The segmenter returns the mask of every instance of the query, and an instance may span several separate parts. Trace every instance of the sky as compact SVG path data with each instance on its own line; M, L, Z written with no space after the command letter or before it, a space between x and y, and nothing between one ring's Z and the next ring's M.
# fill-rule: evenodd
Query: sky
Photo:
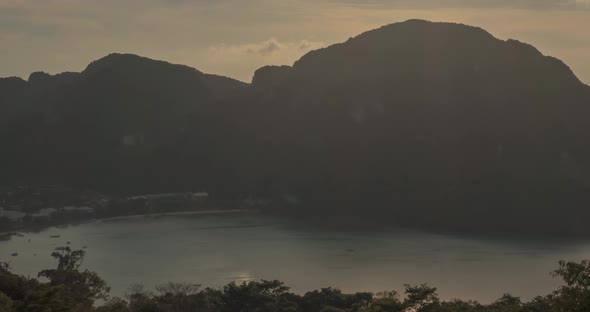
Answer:
M44 71L52 74L67 71L81 71L92 61L114 52L139 54L148 57L191 66L205 72L223 75L249 82L255 70L265 65L290 65L308 51L343 41L364 32L384 25L415 18L436 21L456 22L482 27L500 39L516 39L532 44L544 54L554 56L564 61L583 82L590 84L590 0L289 0L0 0L0 77L19 76L26 79L32 71Z

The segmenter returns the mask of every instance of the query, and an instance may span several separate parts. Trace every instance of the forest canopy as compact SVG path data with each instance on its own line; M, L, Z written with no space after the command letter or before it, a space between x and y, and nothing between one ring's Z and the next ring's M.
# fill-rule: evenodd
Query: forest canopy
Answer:
M40 271L38 278L29 278L12 273L7 262L0 263L0 312L36 311L41 312L68 311L123 312L176 312L193 311L216 312L421 312L590 312L590 261L572 262L560 261L556 270L551 273L564 284L552 293L526 302L508 293L490 304L482 304L475 301L462 299L443 300L438 297L437 288L427 284L415 285L405 285L403 292L385 291L377 293L365 292L347 294L335 288L324 288L300 294L294 293L282 281L272 280L251 281L240 283L232 282L220 288L203 287L199 284L171 282L156 286L154 290L149 290L139 284L130 287L124 298L110 296L108 284L94 272L81 268L86 252L82 250L72 250L68 247L61 247L51 254L57 261L57 268Z

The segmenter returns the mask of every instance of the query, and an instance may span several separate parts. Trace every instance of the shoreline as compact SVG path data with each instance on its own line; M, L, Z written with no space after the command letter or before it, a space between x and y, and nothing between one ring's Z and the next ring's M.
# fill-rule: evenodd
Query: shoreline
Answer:
M97 222L109 221L113 221L135 219L139 219L148 217L152 218L154 217L177 216L202 215L207 215L224 214L235 213L258 212L258 210L244 209L220 209L216 210L189 211L166 212L158 213L151 213L128 215L111 217L101 218L97 218L91 219Z
M124 215L109 217L93 217L82 220L77 220L74 222L53 224L38 228L27 228L11 229L4 231L0 230L0 241L9 239L13 236L19 236L25 233L38 232L54 227L73 225L95 222L103 222L127 220L131 220L145 218L153 218L171 216L209 215L239 213L257 213L261 210L251 209L216 209L212 210L184 211L163 212L157 213L148 213L128 215Z

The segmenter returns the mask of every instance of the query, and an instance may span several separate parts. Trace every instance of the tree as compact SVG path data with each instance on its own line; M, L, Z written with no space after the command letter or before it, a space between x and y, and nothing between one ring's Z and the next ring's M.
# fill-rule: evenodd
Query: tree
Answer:
M72 251L69 247L59 247L50 255L58 260L58 270L62 270L71 271L78 270L82 264L83 260L85 256L85 250L76 250Z
M560 310L557 311L566 311L575 312L590 311L590 260L584 260L580 262L571 262L559 261L559 268L551 273L555 277L561 277L566 284L554 292L554 298Z
M200 284L186 283L179 283L170 282L158 285L154 288L162 295L183 296L189 296L194 295L198 293L201 286Z
M516 297L509 294L504 294L504 295L493 303L490 307L499 311L514 312L518 312L522 311L522 307L523 305L519 297Z
M201 311L204 306L206 307L206 303L204 303L200 295L198 296L201 285L188 283L176 283L170 282L156 286L156 291L160 293L160 295L154 298L158 308L162 311L178 312L187 311Z
M76 250L72 251L69 247L56 248L57 251L53 252L52 256L58 260L58 264L57 269L42 270L37 276L47 278L50 282L50 286L61 286L65 296L73 301L76 308L89 308L93 305L94 301L99 299L104 300L108 299L108 293L110 290L105 281L94 272L88 270L80 271L79 269L83 261L86 252L82 250Z
M301 310L308 311L348 311L353 312L360 311L365 308L368 307L373 297L373 293L363 292L359 292L352 294L344 294L340 289L328 287L306 293L299 301Z
M0 262L0 275L3 274L10 274L10 266L8 262Z
M330 306L325 306L318 311L321 312L347 312L346 310Z
M388 291L384 292L380 292L374 295L370 303L365 307L359 310L365 312L383 312L402 311L404 306L399 298L399 294L395 291Z
M437 304L439 303L439 299L436 293L437 288L428 286L427 284L422 284L417 286L413 286L406 284L405 289L406 299L404 300L404 304L409 307L411 307L419 311L423 311L431 305Z
M437 305L433 305L430 310L433 312L495 312L495 310L491 311L487 310L482 305L477 302L473 301L465 301L457 299L453 299L455 300L441 302Z
M297 304L289 300L288 293L289 287L284 286L284 283L276 280L272 281L262 280L258 282L251 281L240 284L233 282L227 285L223 289L222 297L223 303L223 311L232 312L260 312L264 311L287 312L293 312L297 310Z
M551 312L560 311L557 306L554 297L551 295L542 297L540 296L535 297L532 301L524 304L522 311L527 312Z
M96 309L96 312L131 312L131 309L129 308L129 304L124 300L120 298L116 297L111 299L102 306Z
M129 307L132 312L154 312L159 310L155 301L151 296L145 293L135 293L133 294L129 294Z
M14 307L14 303L11 298L10 298L5 294L2 292L0 292L0 312L12 312Z
M341 290L332 287L328 287L306 293L302 298L302 307L304 310L315 311L321 311L319 310L326 307L341 308L346 308L346 299L344 295Z

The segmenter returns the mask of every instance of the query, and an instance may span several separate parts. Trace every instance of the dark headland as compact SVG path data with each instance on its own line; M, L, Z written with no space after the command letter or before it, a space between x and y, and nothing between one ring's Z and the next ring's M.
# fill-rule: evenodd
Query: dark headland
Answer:
M341 43L308 53L292 66L268 66L257 70L250 84L224 77L206 74L192 68L128 54L112 54L91 63L83 72L51 75L42 72L32 73L27 81L17 78L0 78L0 185L57 184L89 189L107 194L136 194L205 190L216 199L260 198L273 200L267 210L293 216L321 215L336 219L376 218L392 224L458 231L563 234L590 234L586 221L590 215L590 91L562 61L542 54L531 45L514 40L499 40L481 28L457 24L411 20L374 29Z

